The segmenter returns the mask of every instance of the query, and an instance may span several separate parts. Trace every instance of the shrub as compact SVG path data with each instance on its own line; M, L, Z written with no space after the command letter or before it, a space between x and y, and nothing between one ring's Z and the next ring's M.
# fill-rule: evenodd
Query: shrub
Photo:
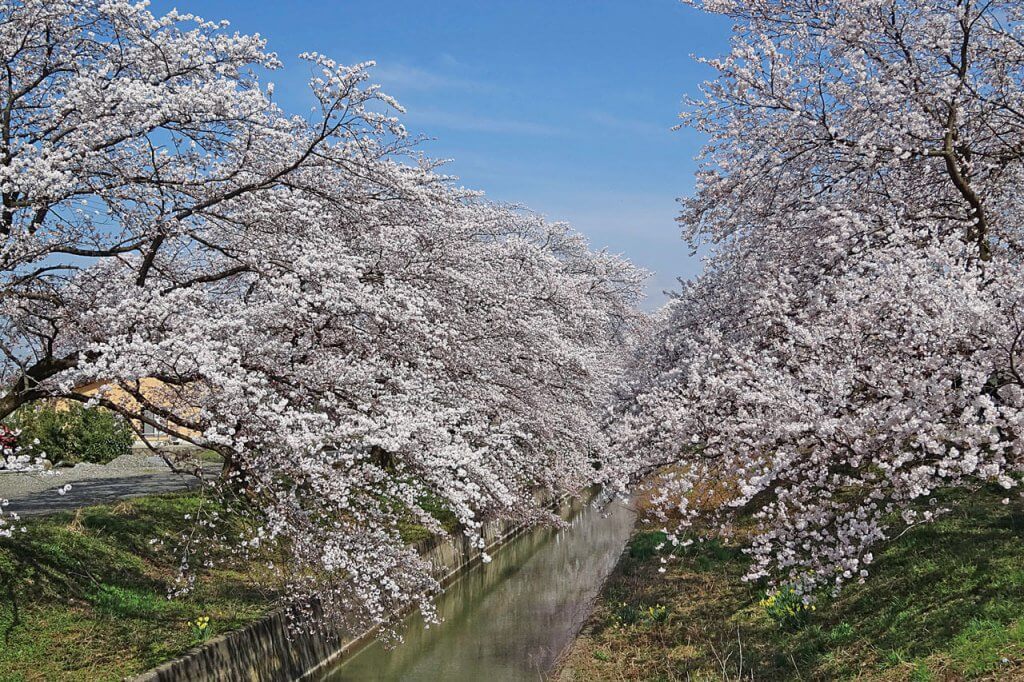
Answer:
M106 463L117 457L130 452L135 436L125 419L110 411L99 407L85 409L77 406L79 415L78 432L79 459L87 462Z
M129 453L134 439L133 432L123 418L103 408L98 407L86 408L77 404L59 407L49 404L38 404L22 407L8 418L7 425L20 432L19 443L26 453L47 458L54 462L74 463L79 462L106 463L121 455Z

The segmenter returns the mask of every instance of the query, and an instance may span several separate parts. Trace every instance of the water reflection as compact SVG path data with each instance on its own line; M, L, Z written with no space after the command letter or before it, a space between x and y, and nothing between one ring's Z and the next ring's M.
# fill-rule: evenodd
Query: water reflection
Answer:
M601 513L588 504L571 519L570 526L563 530L540 529L521 536L499 551L490 564L479 566L455 583L439 598L438 611L444 623L426 629L418 613L408 619L403 633L404 643L393 650L375 642L323 678L335 682L342 680L417 680L472 681L537 680L552 667L558 656L571 642L585 620L602 583L615 564L634 523L634 514L621 503L614 503Z

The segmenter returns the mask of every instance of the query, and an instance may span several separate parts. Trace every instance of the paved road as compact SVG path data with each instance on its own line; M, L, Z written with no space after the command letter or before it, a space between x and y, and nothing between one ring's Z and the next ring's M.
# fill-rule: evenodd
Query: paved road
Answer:
M55 488L28 494L17 495L8 498L10 503L7 509L22 516L44 514L70 510L90 505L153 494L187 489L199 486L199 480L192 476L161 472L157 473L77 481L73 482L71 491L61 497Z
M41 490L19 490L8 476L22 476L18 474L0 474L0 498L6 498L10 504L4 509L22 516L45 514L71 510L81 507L135 497L183 490L197 487L201 484L196 476L175 473L169 470L144 469L139 471L122 470L99 476L81 479L56 477L47 482L48 488ZM215 477L219 471L219 464L204 464L204 474L208 477ZM67 482L73 487L64 495L58 494L58 489Z

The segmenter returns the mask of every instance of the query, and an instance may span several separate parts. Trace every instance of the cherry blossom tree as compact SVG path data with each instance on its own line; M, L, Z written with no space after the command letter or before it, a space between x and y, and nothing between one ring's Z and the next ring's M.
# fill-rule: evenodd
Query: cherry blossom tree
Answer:
M283 113L255 72L280 66L261 38L228 33L225 26L178 13L157 17L127 0L0 2L0 48L6 69L0 81L0 186L3 192L0 337L1 416L32 400L61 397L105 406L224 456L223 476L211 485L252 528L237 550L275 542L290 558L283 568L296 600L314 595L328 616L346 616L356 625L376 624L410 603L429 608L426 597L436 587L423 560L399 539L399 524L411 521L445 532L424 507L436 503L453 511L463 532L477 544L482 521L498 517L531 523L552 519L537 495L573 493L592 483L608 452L602 420L644 275L619 257L591 250L577 232L459 188L431 162L420 157L399 121L400 106L368 82L368 65L345 67L311 53L313 117ZM184 547L183 571L208 560L202 547ZM216 513L192 520L222 538ZM74 389L95 381L109 387L88 398ZM159 396L145 389L142 378L160 380Z
M1022 329L1022 153L1024 149L1024 7L1016 1L931 0L753 1L706 0L698 5L734 19L734 46L726 57L704 61L718 73L684 115L685 122L708 135L697 192L685 201L680 221L691 246L711 249L704 274L684 285L657 318L656 330L639 350L619 398L616 438L625 457L608 475L657 471L659 514L680 521L674 540L687 527L730 533L739 514L754 516L750 575L791 583L804 592L866 576L874 545L941 511L935 492L945 488L1018 487L1022 465Z

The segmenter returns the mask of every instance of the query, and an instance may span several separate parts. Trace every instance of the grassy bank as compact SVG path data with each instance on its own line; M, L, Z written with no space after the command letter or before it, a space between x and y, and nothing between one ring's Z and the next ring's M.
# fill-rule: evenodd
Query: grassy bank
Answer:
M187 526L186 515L195 515L200 505L212 504L195 493L145 497L26 521L27 532L0 542L0 680L114 680L140 672L180 654L210 636L249 623L267 612L273 603L275 578L259 561L244 562L225 556L215 567L198 571L194 592L182 598L167 599L178 573L180 529ZM198 618L210 619L204 628L193 625Z
M247 625L272 610L279 601L280 579L266 564L278 558L268 549L245 560L224 551L210 567L194 567L195 587L183 597L167 598L176 585L182 555L182 529L189 529L201 506L207 514L219 507L199 491L146 497L25 520L27 532L0 539L0 682L31 680L115 680L144 671L181 654L210 637ZM400 532L407 543L429 538L427 530L410 520L400 525ZM423 502L448 530L454 528L455 518L438 504ZM221 530L229 534L240 532L240 526L228 515Z
M939 522L911 530L881 551L870 578L862 585L851 585L836 598L822 597L814 609L790 615L782 602L766 603L764 587L740 581L747 561L737 547L714 543L693 546L659 574L661 533L643 530L634 537L608 584L588 625L566 659L561 675L562 680L704 680L733 679L776 680L899 680L1024 679L1024 508L1018 500L1004 507L1001 494L979 492Z

